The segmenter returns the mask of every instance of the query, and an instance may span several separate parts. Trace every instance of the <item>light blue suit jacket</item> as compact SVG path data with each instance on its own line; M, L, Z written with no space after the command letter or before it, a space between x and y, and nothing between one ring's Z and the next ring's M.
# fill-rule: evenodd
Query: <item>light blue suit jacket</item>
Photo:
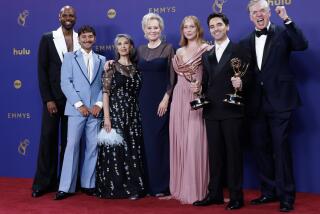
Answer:
M67 99L65 110L65 115L72 116L82 116L80 112L75 108L74 104L79 101L82 101L87 108L91 108L96 102L101 101L102 103L102 84L101 79L103 71L103 67L105 62L105 57L97 54L93 52L93 62L94 66L91 84L90 82L86 67L84 61L82 52L79 50L65 54L63 62L61 69L61 88Z

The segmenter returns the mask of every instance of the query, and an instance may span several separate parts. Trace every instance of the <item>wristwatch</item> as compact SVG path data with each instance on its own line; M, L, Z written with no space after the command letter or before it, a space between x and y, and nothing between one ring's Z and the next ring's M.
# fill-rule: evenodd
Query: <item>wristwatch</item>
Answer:
M284 21L284 24L289 24L293 21L292 20L290 17L286 17L288 18L284 19L283 23Z

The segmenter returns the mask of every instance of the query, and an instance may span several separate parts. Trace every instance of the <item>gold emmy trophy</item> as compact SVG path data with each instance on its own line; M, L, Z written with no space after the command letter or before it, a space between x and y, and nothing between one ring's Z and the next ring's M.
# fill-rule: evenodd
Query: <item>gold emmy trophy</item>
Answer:
M234 72L234 77L243 77L247 71L249 64L250 63L242 63L240 59L238 58L232 58L230 62ZM235 88L235 92L232 94L226 94L226 98L223 100L224 102L240 106L243 106L242 97L238 95L237 94L238 90L239 89Z
M196 97L196 99L190 102L191 107L194 111L195 110L199 109L210 103L209 100L208 100L199 92L195 92L194 94ZM191 64L191 72L182 73L184 74L185 79L191 83L195 83L197 81L194 77L193 79L193 74L194 74L198 65Z

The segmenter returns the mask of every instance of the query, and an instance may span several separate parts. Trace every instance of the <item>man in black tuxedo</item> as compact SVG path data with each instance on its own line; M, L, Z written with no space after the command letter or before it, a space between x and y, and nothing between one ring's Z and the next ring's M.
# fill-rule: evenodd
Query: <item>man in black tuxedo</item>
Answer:
M289 17L284 6L278 6L274 9L278 15L284 22L284 27L275 25L270 22L270 18L271 14L269 5L266 0L251 0L248 5L251 21L255 24L256 32L251 33L248 37L244 39L241 43L251 50L253 68L253 80L249 90L248 99L248 111L250 118L250 126L251 138L257 160L258 167L260 171L261 185L261 196L251 201L251 204L261 204L280 200L280 211L287 212L293 209L293 204L295 200L295 187L292 168L292 163L290 147L288 142L289 128L293 110L300 105L300 98L295 84L294 75L289 65L289 59L292 51L305 50L308 44L301 31Z
M40 91L43 103L43 107L41 131L39 150L38 155L37 166L32 188L33 190L32 197L38 197L49 191L56 191L58 180L58 168L60 169L62 164L66 145L67 131L67 118L64 114L66 99L60 88L60 71L64 53L78 49L79 47L77 35L73 30L76 20L76 11L70 6L65 6L60 10L59 19L61 26L57 30L44 34L41 39L38 52L38 76ZM58 167L59 143L59 127L61 136L60 145L60 163Z
M203 200L194 202L193 205L198 206L204 206L212 204L224 204L223 189L223 184L224 172L226 169L227 175L227 182L230 195L230 201L225 209L234 210L243 207L243 193L242 189L243 177L243 162L242 155L244 111L243 106L223 102L227 94L232 94L236 88L241 93L245 89L246 73L243 80L239 77L234 77L234 70L231 64L231 60L237 58L241 61L242 65L246 64L249 60L245 50L230 41L227 35L229 28L229 19L223 14L219 13L217 14L210 14L207 20L211 35L215 40L215 44L213 48L202 55L203 72L202 87L202 92L210 101L210 105L204 107L203 113L205 120L207 133L209 153L210 179L208 187L209 193ZM192 86L193 92L198 92L200 89L196 83Z

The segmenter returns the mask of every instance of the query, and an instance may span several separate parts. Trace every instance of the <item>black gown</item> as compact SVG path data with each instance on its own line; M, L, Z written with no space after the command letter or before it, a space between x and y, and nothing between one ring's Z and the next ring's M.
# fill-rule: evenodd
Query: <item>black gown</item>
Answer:
M171 60L174 54L174 50L170 44L162 43L157 47L152 49L145 45L138 47L138 70L141 72L143 81L139 99L140 103L142 118L142 124L144 132L144 140L145 168L147 192L152 195L162 193L166 194L169 193L169 178L170 174L169 167L169 104L167 113L160 118L157 114L157 109L166 92L170 97L171 95L174 83L175 73L171 66Z
M124 66L115 61L114 69L105 72L103 76L103 92L109 94L109 108L112 128L119 131L123 138L123 144L111 145L104 143L98 143L98 156L96 168L96 193L98 197L105 198L127 198L131 196L144 194L143 163L142 159L143 141L141 119L138 101L138 96L141 86L141 77L134 65Z

